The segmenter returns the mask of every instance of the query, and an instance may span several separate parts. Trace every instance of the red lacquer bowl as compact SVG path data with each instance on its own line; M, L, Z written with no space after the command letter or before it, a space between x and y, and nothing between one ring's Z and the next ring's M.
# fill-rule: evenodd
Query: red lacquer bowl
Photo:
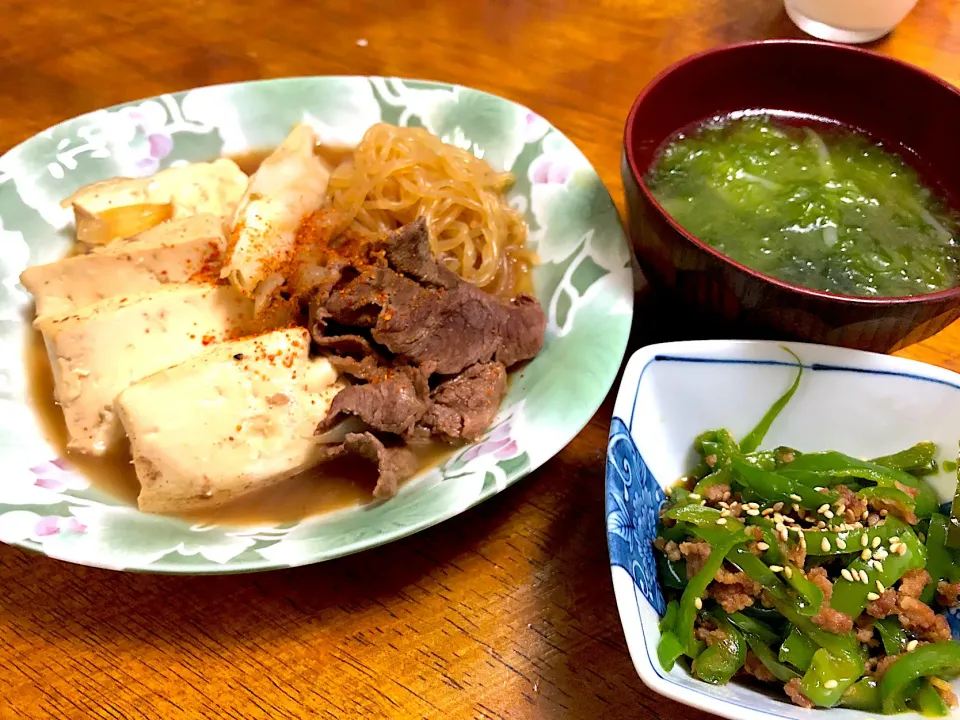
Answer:
M861 129L886 142L905 146L917 156L923 174L937 182L955 207L960 199L960 91L937 77L911 65L864 50L814 41L778 40L732 45L691 56L664 70L636 98L626 122L622 168L630 232L639 264L655 290L670 292L685 307L739 334L772 338L788 338L882 352L888 352L930 336L960 317L960 287L925 295L884 298L861 298L808 289L766 276L724 256L680 227L654 199L643 179L655 159L656 151L675 131L715 115L746 109L793 111L829 118Z

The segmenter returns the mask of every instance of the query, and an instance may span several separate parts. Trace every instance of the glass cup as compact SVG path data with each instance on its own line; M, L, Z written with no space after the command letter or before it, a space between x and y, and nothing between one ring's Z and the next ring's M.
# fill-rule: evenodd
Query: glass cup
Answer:
M785 11L794 23L807 34L823 40L846 43L867 43L888 34L910 12L919 0L784 0Z

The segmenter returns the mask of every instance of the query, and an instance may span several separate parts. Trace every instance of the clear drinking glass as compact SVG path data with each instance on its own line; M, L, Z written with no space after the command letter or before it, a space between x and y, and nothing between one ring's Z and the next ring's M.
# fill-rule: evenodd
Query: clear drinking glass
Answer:
M863 43L878 39L891 31L909 13L919 0L784 0L786 12L793 22L806 33L820 39L845 43Z

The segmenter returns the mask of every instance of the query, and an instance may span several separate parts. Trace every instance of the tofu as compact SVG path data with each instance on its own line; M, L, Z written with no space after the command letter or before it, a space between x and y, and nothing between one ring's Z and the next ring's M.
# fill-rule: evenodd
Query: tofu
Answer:
M44 336L55 384L55 395L64 413L68 435L68 449L101 456L123 439L123 430L114 410L114 401L119 393L136 381L202 353L211 344L262 330L253 319L253 303L229 286L188 283L168 286L143 294L110 298L82 308L74 313L42 316L34 323ZM192 398L181 398L184 408L192 406Z
M322 448L312 435L344 383L326 358L309 358L310 336L304 328L291 328L220 344L182 363L136 382L119 394L114 405L131 443L133 461L142 487L137 504L143 512L172 513L217 507L242 495L276 483L319 464L323 459Z
M221 216L205 213L163 223L132 238L96 248L88 254L72 256L49 264L27 268L20 276L20 282L34 297L37 315L68 313L110 297L150 292L168 283L185 282L202 270L213 268L215 278L226 249L226 238Z
M61 206L74 208L78 242L88 246L104 245L148 229L168 220L206 213L228 217L233 215L247 188L248 177L232 160L221 158L211 162L202 162L167 169L147 178L115 178L85 186L61 202Z

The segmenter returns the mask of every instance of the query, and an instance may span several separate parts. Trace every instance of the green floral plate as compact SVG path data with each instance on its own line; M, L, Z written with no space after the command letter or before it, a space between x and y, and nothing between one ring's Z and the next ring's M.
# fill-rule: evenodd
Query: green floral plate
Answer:
M504 489L555 455L589 421L612 385L625 350L632 317L633 293L629 248L612 200L595 171L570 140L529 109L493 95L453 85L387 78L319 77L263 81L203 88L117 106L63 122L16 147L0 159L0 462L0 540L62 560L114 569L193 574L257 571L322 561L386 543L448 519ZM17 280L24 267L58 260L72 243L71 214L58 203L82 185L115 176L142 176L173 165L277 145L296 122L307 121L328 141L357 142L369 125L378 122L420 126L518 176L510 200L525 216L541 262L534 275L536 294L549 314L546 346L512 386L494 426L484 440L460 450L441 465L407 483L396 498L384 503L350 508L292 523L257 527L199 525L172 518L147 515L91 487L45 441L28 401L24 359L32 301Z

